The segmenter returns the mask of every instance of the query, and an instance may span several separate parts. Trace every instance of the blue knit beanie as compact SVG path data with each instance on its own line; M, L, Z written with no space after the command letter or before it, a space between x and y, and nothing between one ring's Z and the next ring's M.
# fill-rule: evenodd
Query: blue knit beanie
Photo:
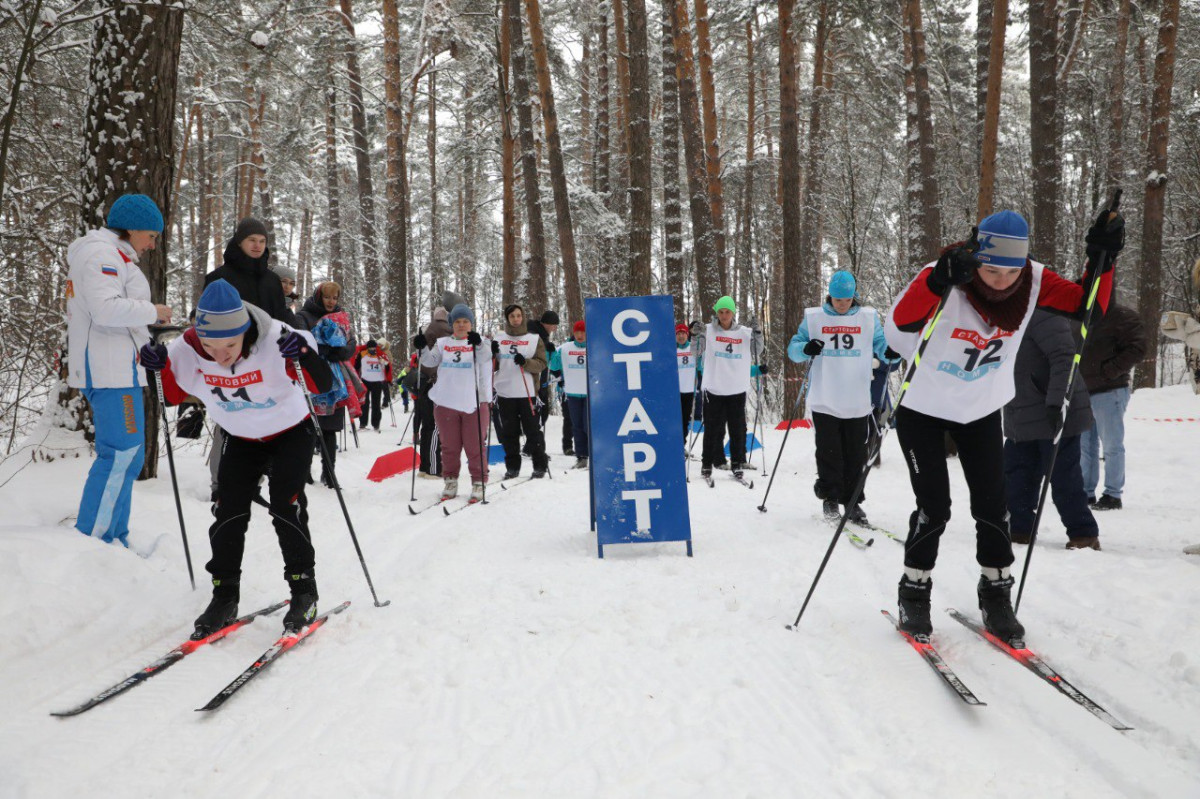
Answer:
M983 264L1004 268L1024 268L1028 257L1028 224L1020 214L1010 210L1004 210L988 216L979 224L978 239L980 247L975 257Z
M450 312L448 321L452 324L459 319L468 319L474 327L475 323L475 319L473 314L467 305L460 303L454 306Z
M161 212L151 197L141 194L128 194L120 197L113 203L106 220L106 227L129 231L132 230L162 232L164 228L164 220Z
M246 331L250 325L250 318L238 292L230 283L223 279L218 279L209 285L203 292L197 305L195 327L198 336L202 338L232 338Z
M856 291L856 281L853 275L847 271L838 271L833 274L830 281L828 291L831 298L838 299L851 299L855 297Z

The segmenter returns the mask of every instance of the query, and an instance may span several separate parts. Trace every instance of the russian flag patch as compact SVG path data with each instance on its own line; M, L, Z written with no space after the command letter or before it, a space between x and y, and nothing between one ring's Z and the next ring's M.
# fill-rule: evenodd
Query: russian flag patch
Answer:
M117 277L118 273L117 269L113 266L103 265L102 268L102 273L109 276Z

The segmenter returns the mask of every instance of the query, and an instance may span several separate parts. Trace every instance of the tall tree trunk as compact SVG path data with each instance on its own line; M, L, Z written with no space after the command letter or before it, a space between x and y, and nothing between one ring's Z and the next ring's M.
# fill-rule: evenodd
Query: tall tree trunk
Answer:
M429 259L431 308L437 304L437 300L446 289L447 284L441 244L441 231L437 152L437 72L431 70L428 75L427 135L426 139L429 182L429 230L430 242Z
M596 106L596 128L597 138L595 164L595 190L610 211L616 208L611 184L610 87L608 20L609 0L599 0L596 24L597 36L597 48L595 54L597 67ZM617 295L622 293L616 284L619 279L614 262L611 232L602 230L600 245L599 282L599 293Z
M991 63L990 52L993 32L992 21L995 0L978 0L976 4L975 53L975 157L976 163L984 163L983 155L986 120L986 107ZM981 210L978 215L984 215Z
M510 8L510 2L506 0L501 5L501 17L498 52L500 60L498 71L500 87L502 152L501 157L502 187L502 210L503 274L502 305L507 306L516 302L518 295L518 242L520 234L516 211L515 194L516 156L516 132L512 113L513 95L511 78L512 74Z
M808 147L804 180L804 192L800 232L801 273L803 281L802 307L819 306L823 285L821 270L820 245L822 222L824 145L822 131L824 98L827 93L826 82L827 61L829 57L829 40L830 20L827 0L821 0L817 9L818 16L814 43L814 63L808 134Z
M474 306L476 293L475 280L478 246L477 174L478 160L475 145L476 125L472 105L474 92L468 83L463 90L463 124L467 145L463 156L461 204L461 234L458 289L470 305Z
M593 55L591 48L592 35L590 26L585 26L580 69L580 125L582 181L584 186L595 191L593 160L594 156L592 118L591 78Z
M296 290L299 297L305 298L311 295L313 291L311 268L312 262L312 209L305 205L301 214L299 247L297 261L297 283Z
M919 184L921 188L920 207L909 212L919 221L918 226L923 237L922 247L909 255L917 255L926 261L931 260L940 248L941 231L940 200L936 165L937 157L936 143L933 133L933 114L925 52L925 42L921 12L920 0L908 0L908 28L912 52L911 61L916 115L919 168Z
M224 186L223 153L216 142L214 129L210 128L209 141L211 150L216 152L216 162L213 170L212 215L212 249L214 266L219 265L223 251L225 235L224 210Z
M380 289L380 270L376 237L375 205L363 97L362 79L359 67L352 4L352 0L340 0L341 22L346 35L345 50L349 96L351 105L351 119L356 166L360 209L360 227L362 242L361 257L363 261L368 303L367 329L372 331L379 330L383 320L383 293Z
M616 210L624 220L628 210L626 191L629 185L630 176L628 127L629 117L628 99L630 91L630 75L628 59L629 50L625 20L624 0L610 0L612 10L613 34L611 41L611 57L617 68L617 90L612 92L616 111L617 149L616 170L610 174L610 180L615 183L613 197Z
M537 157L534 141L531 103L523 33L521 22L521 0L504 0L508 5L513 89L517 111L528 235L528 257L525 288L525 301L528 305L527 312L538 313L546 309L547 300L544 227L541 212L541 198L538 180Z
M195 163L198 183L197 221L193 251L193 281L189 299L189 308L195 308L203 288L204 277L208 270L208 254L210 245L213 184L210 149L212 145L211 138L206 138L204 108L199 106L196 110L196 139L197 143Z
M680 203L679 177L680 173L679 150L680 127L677 64L673 28L673 2L665 0L661 5L662 103L662 147L663 189L664 259L667 290L672 294L675 318L685 324L689 318L684 295L684 259L682 241L682 211Z
M728 294L731 290L726 253L726 240L719 140L715 96L715 87L709 19L709 11L706 0L694 0L696 19L696 50L702 108L708 186L707 191L711 210L715 249L721 284L721 294Z
M1168 162L1169 127L1180 7L1179 0L1162 0L1155 60L1147 146L1145 196L1143 210L1142 248L1138 300L1138 309L1142 317L1153 330L1161 314L1162 298L1162 257L1164 217ZM1150 336L1152 344L1138 369L1137 387L1150 388L1157 386L1158 335Z
M651 265L651 225L652 203L649 63L646 0L628 0L628 25L630 89L628 104L630 197L629 266L630 277L628 289L633 295L649 295L653 289Z
M675 7L673 24L679 83L680 104L693 239L693 257L702 319L713 313L712 308L720 296L721 284L710 205L707 194L707 183L701 115L695 76L695 67L688 15L687 0L673 0Z
M102 226L111 203L125 193L145 193L158 205L165 219L172 217L171 192L174 183L176 91L184 15L183 9L165 3L133 5L115 0L100 3L104 13L96 18L93 31L81 172L81 230ZM156 248L142 255L139 266L149 281L153 302L167 303L167 238L165 230ZM145 420L145 461L140 478L156 478L158 462L159 403L147 392Z
M1057 0L1031 0L1029 4L1030 136L1031 159L1030 168L1033 208L1030 242L1032 252L1044 263L1056 264L1056 240L1061 166L1059 162L1058 134L1060 127L1057 98L1058 38L1058 19Z
M558 240L565 283L565 299L568 313L573 320L583 319L583 307L575 242L561 141L548 61L548 54L541 19L539 0L525 0L533 56L538 83L543 123L548 150L552 189L555 203Z
M800 160L798 134L798 80L796 62L797 53L793 30L793 13L795 0L778 0L779 33L780 121L780 181L782 220L782 306L784 313L784 335L798 329L804 310L801 267L800 186ZM785 406L791 408L795 404L799 385L794 379L785 383Z
M329 237L329 264L328 273L329 279L339 283L343 282L344 274L340 193L337 154L337 96L334 78L334 68L331 62L328 69L326 93L325 144L325 176L327 199L327 213Z
M1111 53L1112 67L1109 79L1108 105L1109 135L1105 168L1105 195L1111 197L1116 188L1120 186L1124 176L1124 113L1123 102L1126 82L1125 66L1128 43L1130 15L1130 0L1121 0L1116 18L1116 29L1113 47Z
M757 110L755 93L756 75L754 59L754 45L752 21L748 18L745 24L747 79L747 100L745 168L742 191L741 216L742 231L738 251L738 265L735 272L743 281L753 273L752 256L752 213L756 163L755 153L756 119ZM754 308L757 317L761 312L761 308Z
M400 43L398 0L382 0L382 25L384 38L383 63L385 96L386 158L385 196L387 229L385 244L384 263L389 313L386 325L390 340L400 342L407 338L408 298L408 267L406 197L406 158L404 138L404 119L402 106L403 80L400 71Z
M983 87L983 102L978 102L978 112L982 114L980 130L981 136L979 156L980 170L976 219L980 220L991 213L993 208L1000 105L1008 0L980 0L980 25L983 25L984 9L989 9L987 14L990 31L986 53L985 83Z

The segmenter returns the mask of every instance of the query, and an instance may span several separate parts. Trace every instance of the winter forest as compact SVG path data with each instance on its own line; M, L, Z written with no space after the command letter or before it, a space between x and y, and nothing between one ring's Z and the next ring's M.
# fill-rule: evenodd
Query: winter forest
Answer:
M1200 4L1192 0L904 0L881 3L858 0L420 0L126 2L122 0L3 0L0 4L0 435L0 453L11 453L46 407L70 406L59 394L67 243L99 223L117 195L150 194L167 217L161 245L143 260L155 297L185 319L239 219L252 214L266 221L273 259L296 270L302 297L323 279L337 280L360 335L406 341L446 288L464 294L488 327L511 301L581 319L584 297L672 293L679 320L707 319L714 300L726 293L767 331L768 361L783 365L782 348L834 268L855 272L867 303L885 306L916 269L994 209L1013 208L1031 221L1031 255L1074 280L1083 268L1083 233L1116 188L1121 187L1129 239L1118 269L1118 297L1147 319L1196 305L1187 276L1200 253L1200 36ZM1180 382L1183 369L1163 343L1136 370L1139 387Z

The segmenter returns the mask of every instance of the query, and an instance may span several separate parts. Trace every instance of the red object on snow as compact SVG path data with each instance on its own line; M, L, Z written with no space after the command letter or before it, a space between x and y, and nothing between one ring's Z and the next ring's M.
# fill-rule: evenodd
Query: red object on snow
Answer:
M803 419L794 420L789 424L787 420L781 421L775 429L780 430L794 429L798 427L801 428L811 428L812 424L811 420Z
M419 455L415 452L413 447L409 446L394 452L378 457L368 474L367 479L376 482L381 482L390 477L407 472L419 465L420 461Z

